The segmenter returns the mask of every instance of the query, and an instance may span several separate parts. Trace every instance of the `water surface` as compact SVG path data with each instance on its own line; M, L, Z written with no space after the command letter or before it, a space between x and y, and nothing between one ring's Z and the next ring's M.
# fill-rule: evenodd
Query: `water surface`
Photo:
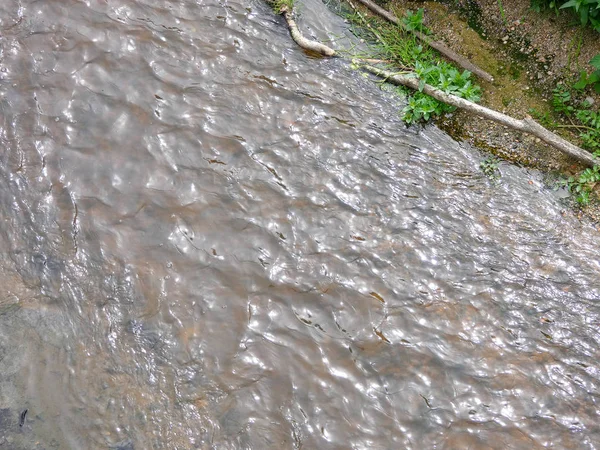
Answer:
M0 444L12 449L256 449L543 448L600 448L599 386L600 382L600 291L597 231L565 213L558 194L544 188L539 174L503 164L501 182L493 184L480 173L480 152L455 142L434 127L406 128L398 118L399 101L350 68L346 61L311 58L292 43L282 21L263 2L170 0L4 0L0 6L0 357ZM300 22L306 34L344 45L345 24L318 1L305 2Z

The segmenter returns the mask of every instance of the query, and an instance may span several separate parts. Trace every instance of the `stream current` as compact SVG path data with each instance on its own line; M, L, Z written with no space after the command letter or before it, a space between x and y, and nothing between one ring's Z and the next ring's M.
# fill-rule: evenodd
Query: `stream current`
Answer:
M292 42L281 18L262 2L229 0L2 0L0 14L0 449L251 449L600 448L600 272L598 231L563 212L560 194L544 188L540 174L504 164L500 181L492 184L479 170L481 153L456 142L433 126L405 128L398 116L399 101L339 59L318 59L305 54ZM300 25L307 36L351 42L343 22L317 0L302 3Z

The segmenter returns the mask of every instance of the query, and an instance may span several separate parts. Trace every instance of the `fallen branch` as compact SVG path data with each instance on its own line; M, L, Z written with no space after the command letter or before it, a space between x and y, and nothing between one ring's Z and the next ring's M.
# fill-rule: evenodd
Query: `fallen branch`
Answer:
M336 54L335 50L319 42L305 38L300 31L293 17L293 11L284 6L280 10L287 23L291 35L294 41L302 48L306 50L318 53L325 56L335 56Z
M395 84L404 86L421 91L437 100L452 106L463 109L479 116L493 121L519 131L525 132L537 137L551 146L572 157L584 164L591 167L600 163L592 154L578 147L543 127L536 122L529 116L522 120L516 119L507 115L445 92L427 84L422 85L419 79L414 73L408 74L397 74L369 65L363 65L357 60L355 64L371 73L383 78Z
M455 52L441 42L433 40L421 32L413 31L416 37L446 57L485 81L491 82L495 79L488 73L474 64L464 57ZM393 14L370 0L357 0L373 12L381 16L390 22L405 29L400 20Z

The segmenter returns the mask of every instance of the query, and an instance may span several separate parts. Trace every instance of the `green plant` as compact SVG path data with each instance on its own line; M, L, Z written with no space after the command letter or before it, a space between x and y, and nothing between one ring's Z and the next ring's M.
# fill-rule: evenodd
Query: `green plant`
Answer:
M580 80L572 86L578 90L583 90L589 86L593 86L595 91L600 94L600 54L598 54L590 60L589 64L596 70L590 74L585 71L580 72Z
M591 199L590 195L595 186L600 180L600 166L594 166L593 168L589 168L580 173L578 177L570 177L564 182L562 184L566 185L570 192L574 193L576 197L576 201L582 206L586 206L590 203Z
M570 0L560 6L560 9L572 9L580 18L581 24L584 26L590 24L595 30L600 32L600 0Z
M562 114L568 117L572 116L575 110L571 103L572 97L571 93L565 85L559 84L553 91L553 96L551 102L553 108L555 112Z
M576 111L576 117L582 125L579 136L582 140L584 147L594 152L600 151L600 113L596 111L586 110L585 109Z
M428 84L436 87L444 92L458 96L474 102L479 101L481 97L481 91L479 86L473 84L470 78L471 73L467 71L461 72L451 65L443 61L439 62L435 65L418 61L415 64L414 71L420 82L420 90L409 97L407 106L403 109L403 120L408 123L413 123L422 120L428 121L432 116L436 116L448 112L454 111L456 108L436 100L428 96L422 92L424 85Z
M456 109L434 99L422 92L424 85L429 84L448 93L473 101L478 101L481 96L480 87L472 82L470 72L466 71L462 72L443 60L434 51L420 43L414 36L414 31L427 32L423 24L423 10L419 8L417 12L408 11L402 20L402 26L394 26L373 17L366 18L358 15L351 15L346 18L358 27L354 32L360 37L373 43L377 51L376 55L372 55L387 61L394 66L413 72L420 82L420 90L415 92L406 88L397 88L402 95L407 98L407 105L402 111L402 119L409 124L420 121L426 121L436 116ZM370 39L364 34L366 29L377 39Z
M402 19L401 22L403 26L406 31L416 31L428 34L431 32L423 25L424 13L423 8L419 8L415 14L410 10L406 11L405 15Z
M559 10L569 10L574 14L579 17L582 26L589 26L600 33L600 0L571 0L564 2L560 2L556 0L531 0L531 7L534 11L540 12L548 8L552 9L558 14Z
M292 11L294 6L294 0L276 0L272 2L272 6L274 10L277 14L281 14L282 12L286 10L288 11Z
M554 89L551 104L553 109L552 114L547 112L543 114L537 111L530 111L544 125L551 128L567 128L576 130L581 141L583 147L593 152L595 157L600 158L600 112L592 110L590 104L586 102L578 103L576 97L566 86L561 84ZM583 206L587 206L591 201L591 194L595 186L600 180L600 166L596 165L583 171L579 175L570 177L558 184L568 188L575 196L576 201ZM561 118L567 118L570 124L561 124L557 122Z
M557 15L559 11L559 7L556 1L552 0L551 1L547 0L531 0L530 4L532 9L538 13L543 11L547 9L548 8L552 10L553 10Z
M555 113L561 114L571 121L571 125L560 125L554 122L550 125L557 128L572 128L577 130L580 138L584 147L593 152L600 151L600 112L591 110L590 105L585 102L576 107L574 104L571 92L563 85L559 85L553 91L552 105Z
M500 176L499 167L500 160L495 156L491 156L484 159L480 164L480 168L484 174L489 178L493 180L497 180Z
M448 112L454 111L456 108L431 98L422 92L424 85L429 84L445 92L473 101L479 101L481 97L481 91L479 86L473 84L470 78L471 74L467 71L460 72L455 67L431 54L423 54L423 47L413 42L411 56L404 50L403 55L408 56L409 64L413 66L415 74L419 78L420 86L419 91L408 95L408 103L402 112L403 120L409 124L422 120L426 121L433 117ZM416 14L408 11L403 19L404 28L410 31L414 30L423 31L423 10L419 9ZM405 89L399 88L402 92L406 93Z
M596 157L600 157L600 113L589 109L590 105L585 102L579 107L574 107L572 95L563 85L559 85L553 92L553 97L552 104L555 112L563 115L571 120L571 125L563 125L553 124L557 127L574 128L579 131L579 136L584 147L592 151ZM571 177L563 183L568 187L569 191L575 194L576 201L583 206L587 206L591 200L590 196L595 186L600 180L600 166L596 166L586 169L576 177Z

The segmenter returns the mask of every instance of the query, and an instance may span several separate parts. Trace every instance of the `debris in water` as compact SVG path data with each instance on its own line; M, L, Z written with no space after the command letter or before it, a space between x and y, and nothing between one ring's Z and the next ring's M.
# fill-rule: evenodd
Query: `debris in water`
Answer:
M25 422L27 413L28 413L28 409L26 409L21 412L19 422L19 427L23 427L23 426Z

